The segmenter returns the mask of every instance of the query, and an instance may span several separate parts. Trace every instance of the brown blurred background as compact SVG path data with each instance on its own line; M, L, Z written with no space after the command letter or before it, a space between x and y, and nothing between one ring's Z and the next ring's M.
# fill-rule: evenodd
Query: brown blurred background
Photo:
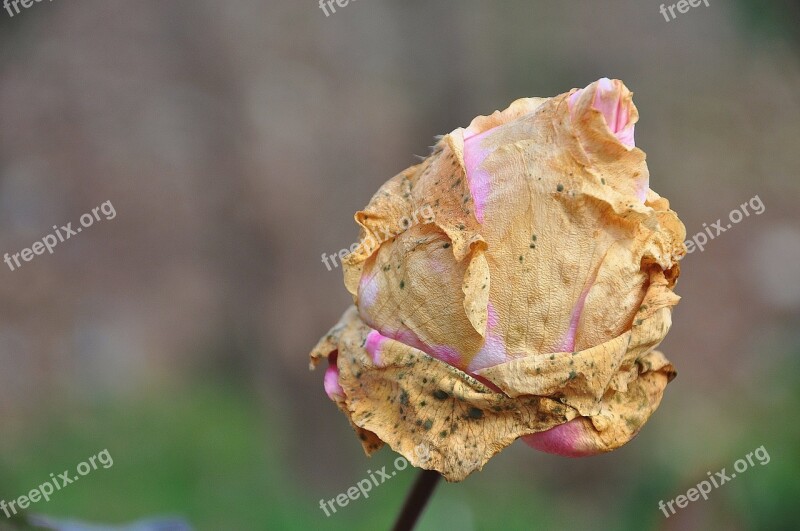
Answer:
M320 257L350 245L358 236L352 216L386 180L427 153L434 138L524 96L553 96L605 76L622 79L634 91L640 117L635 140L648 154L652 188L669 199L692 235L757 194L767 210L745 220L684 259L672 331L661 347L679 370L660 408L636 440L613 454L572 461L514 445L462 484L443 485L423 519L421 529L790 529L798 520L799 479L800 231L800 51L796 13L788 3L710 2L666 22L656 2L391 1L358 0L326 17L315 1L61 1L36 3L12 17L0 9L0 253L15 253L107 200L118 212L14 271L0 263L0 498L10 499L106 447L116 464L83 480L33 511L103 522L119 522L159 513L182 514L199 529L387 529L414 474L409 470L327 519L318 507L395 457L389 449L368 461L344 419L322 391L322 372L308 373L307 352L350 302L338 268L329 272ZM657 506L763 444L772 458L666 520Z

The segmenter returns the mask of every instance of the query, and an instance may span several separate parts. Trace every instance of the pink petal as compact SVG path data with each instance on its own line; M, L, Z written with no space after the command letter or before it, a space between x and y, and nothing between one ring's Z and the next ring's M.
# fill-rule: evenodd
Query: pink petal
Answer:
M324 377L324 389L330 399L335 401L338 397L342 399L345 395L344 391L339 382L339 372L337 364L336 366L337 356L336 352L329 357L329 366L326 370Z
M479 370L507 362L509 358L504 340L495 330L499 323L499 314L490 301L487 306L487 326L484 344L471 361L468 367L468 371L474 376L474 372Z
M546 431L521 437L523 441L534 449L544 452L569 457L582 457L599 453L592 439L587 435L585 426L580 417Z
M365 345L365 349L370 356L373 362L377 366L382 366L381 349L388 338L384 336L376 330L372 330L367 336Z
M475 207L475 217L479 223L483 223L485 206L489 196L491 177L487 171L480 166L490 153L488 149L481 147L481 141L493 130L489 130L482 133L467 137L465 134L464 149L464 159L467 182Z
M602 78L596 82L595 92L592 107L602 113L609 129L617 138L620 142L629 147L635 147L634 134L634 124L630 122L630 112L629 105L624 100L626 90L623 84L617 80L613 81L607 78ZM585 89L581 89L570 95L568 104L571 111L584 91L588 89L591 85Z

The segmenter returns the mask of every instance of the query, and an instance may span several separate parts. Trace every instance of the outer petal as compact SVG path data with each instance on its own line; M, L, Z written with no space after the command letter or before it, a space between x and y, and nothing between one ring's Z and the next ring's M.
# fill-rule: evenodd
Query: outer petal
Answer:
M391 339L380 341L380 367L372 362L375 353L367 352L366 345L372 330L362 322L354 308L349 308L340 321L311 353L312 366L338 351L339 380L346 396L336 403L348 417L361 438L365 451L368 455L379 449L383 440L417 467L438 470L448 481L460 481L472 472L479 469L495 454L523 435L551 428L575 417L578 412L554 399L531 396L512 398L492 390L468 375L412 347Z
M361 321L354 308L348 309L340 322L312 351L312 366L337 352L343 396L337 402L363 440L365 451L371 455L384 441L418 467L439 470L449 481L459 481L483 466L488 459L521 436L537 449L574 456L613 450L633 438L658 404L668 381L675 375L672 367L660 353L651 350L669 329L669 299L655 292L648 300L655 306L641 309L642 319L632 332L584 352L558 354L541 359L520 359L477 372L491 378L501 388L493 391L468 375L412 347L387 338L375 340L375 332Z

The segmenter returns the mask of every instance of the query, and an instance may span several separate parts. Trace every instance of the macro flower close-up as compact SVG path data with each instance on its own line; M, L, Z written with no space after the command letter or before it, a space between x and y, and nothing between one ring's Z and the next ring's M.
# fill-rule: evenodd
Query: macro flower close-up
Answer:
M324 390L349 419L369 455L386 443L418 467L438 471L449 481L461 481L518 438L539 451L575 457L611 451L633 439L656 408L676 370L657 347L670 329L672 309L680 299L673 291L679 275L679 261L685 254L685 228L667 201L652 190L644 152L634 145L634 127L639 117L630 91L620 80L603 79L551 98L525 98L439 138L429 158L388 180L354 218L361 229L361 243L343 261L344 282L355 303L311 352L312 367L325 362ZM428 215L411 222L412 214L425 209ZM389 232L396 236L381 242L380 234Z
M313 0L2 1L0 12L0 374L0 530L103 531L558 531L611 530L676 531L795 529L800 518L800 424L791 417L800 407L796 374L800 368L800 149L800 2L677 0L673 3L624 2Z

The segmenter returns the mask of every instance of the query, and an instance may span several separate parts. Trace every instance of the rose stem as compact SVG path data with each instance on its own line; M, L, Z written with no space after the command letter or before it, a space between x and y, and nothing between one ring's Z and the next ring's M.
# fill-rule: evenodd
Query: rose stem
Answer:
M441 477L437 471L423 469L419 473L415 482L408 494L401 511L393 527L393 531L409 531L413 529L419 517L427 504Z

